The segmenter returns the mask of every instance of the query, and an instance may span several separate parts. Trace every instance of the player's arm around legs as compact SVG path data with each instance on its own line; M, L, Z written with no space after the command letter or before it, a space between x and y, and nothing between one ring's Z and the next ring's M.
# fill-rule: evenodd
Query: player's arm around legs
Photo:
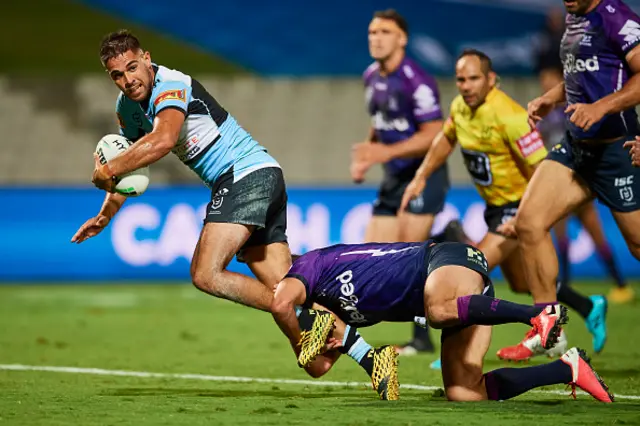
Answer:
M535 303L548 303L556 300L556 292L555 281L558 274L558 262L550 232L551 227L559 220L567 215L580 205L592 198L591 191L583 184L572 170L556 161L544 160L537 169L528 185L516 216L515 227L520 248L525 255L521 257L523 261L524 274Z
M289 340L291 346L297 358L299 357L301 349L300 344L302 333L300 327L296 306L304 304L306 300L306 289L304 285L300 280L291 277L287 277L278 284L276 289L271 308L272 315L275 321L283 333ZM312 377L317 378L322 376L328 372L341 354L333 349L341 345L341 340L332 339L326 344L324 353L316 356L314 360L303 366L306 372Z
M227 267L236 254L249 238L255 227L232 223L217 223L211 222L204 225L191 263L191 276L194 286L206 293L264 311L270 311L273 297L273 289L269 289L257 280L244 275L228 271Z
M279 282L282 280L290 268L292 263L291 253L287 242L276 242L271 244L248 247L244 249L243 256L244 260L258 280L269 289L274 291Z

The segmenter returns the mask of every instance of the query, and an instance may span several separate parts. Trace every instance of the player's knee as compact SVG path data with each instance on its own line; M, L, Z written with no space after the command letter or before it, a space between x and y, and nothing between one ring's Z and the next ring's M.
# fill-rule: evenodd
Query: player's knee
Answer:
M445 393L446 397L449 401L459 402L480 401L486 399L485 394L474 387L459 386L458 385L454 386L446 387Z
M193 285L199 290L214 296L219 297L223 296L221 281L221 274L196 268L191 271L191 277Z
M430 326L435 329L440 329L444 328L454 320L457 319L450 313L446 303L430 303L427 307L427 319Z
M515 225L515 229L519 240L531 243L537 242L543 239L545 234L545 230L542 222L534 215L523 212L522 214L520 211L516 217Z
M448 400L453 401L476 401L486 399L486 392L484 389L483 379L481 370L474 366L465 366L464 364L460 364L456 370L451 384L445 387L445 394Z

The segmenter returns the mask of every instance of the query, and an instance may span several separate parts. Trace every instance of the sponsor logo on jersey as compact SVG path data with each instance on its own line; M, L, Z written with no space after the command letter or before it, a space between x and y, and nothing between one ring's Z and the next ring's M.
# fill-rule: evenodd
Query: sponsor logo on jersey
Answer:
M536 152L544 147L543 141L538 131L534 130L517 140L517 145L520 152L525 158Z
M178 100L186 103L186 92L184 88L180 90L171 90L165 91L159 94L154 102L154 107L164 101L173 100Z
M342 296L339 297L341 308L350 318L351 322L356 323L366 323L367 321L364 315L359 312L357 306L359 299L354 293L355 289L353 282L353 273L351 270L347 270L335 278L341 283L340 290Z
M640 39L640 25L636 22L631 20L627 20L623 27L619 32L619 36L620 35L624 36L624 41L627 42L627 45L639 39Z
M385 118L381 112L377 112L372 118L372 122L373 126L376 130L391 130L404 131L408 130L410 126L408 120L404 118L398 118L389 120Z
M564 73L565 75L577 73L582 72L594 72L599 71L599 65L598 58L595 54L591 58L585 59L576 59L573 54L567 54L564 63Z

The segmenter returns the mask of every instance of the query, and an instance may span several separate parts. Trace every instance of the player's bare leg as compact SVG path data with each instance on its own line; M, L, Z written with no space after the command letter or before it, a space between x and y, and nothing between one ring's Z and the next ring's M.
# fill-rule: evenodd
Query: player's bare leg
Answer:
M425 241L429 238L435 218L434 214L415 214L408 212L404 212L398 215L398 242L420 242ZM423 327L417 324L413 324L413 331L412 340L406 344L397 346L396 349L400 355L414 355L420 352L434 352L434 347L429 332L428 327ZM436 360L436 364L432 365L435 368L439 368Z
M254 246L244 249L243 256L246 263L258 280L273 291L277 285L284 277L290 268L292 263L291 253L287 242L277 242L266 245Z
M398 219L394 216L385 216L380 215L376 216L372 216L365 231L365 242L398 242Z
M194 286L206 293L264 311L270 311L273 295L273 289L269 289L259 281L244 275L232 272L226 269L232 259L249 238L255 227L230 223L206 223L203 228L193 256L191 267L191 276Z
M604 264L609 274L615 283L608 296L609 300L616 303L625 303L633 300L634 296L633 289L627 285L616 262L611 248L605 236L595 203L591 202L585 204L577 209L575 214L578 219L591 238L594 243L596 251L600 259ZM563 284L568 282L568 276L563 280ZM568 269L568 249L566 256ZM562 260L562 253L559 254Z
M565 353L560 360L544 365L526 368L504 368L483 374L483 361L490 343L491 326L474 325L464 328L458 327L444 328L442 338L442 370L445 393L450 401L504 400L514 397L534 388L547 385L564 383L583 389L599 400L605 402L612 402L613 396L608 392L608 388L591 367L588 359L583 352L573 348ZM472 295L479 296L483 290L484 282L479 274L470 270L463 271L455 267L443 267L435 271L447 270L432 280L433 274L429 276L425 290L425 303L427 311L441 302L446 302L453 294L459 299ZM464 276L468 277L465 281L459 280Z
M487 399L483 384L483 378L482 374L484 357L489 347L491 336L491 327L478 325L462 328L454 325L454 328L444 328L442 332L441 358L442 362L442 376L446 395L449 400L456 400L470 401ZM437 306L452 306L451 301L472 294L481 294L484 287L484 282L481 276L476 272L460 266L440 267L430 275L425 286L425 306L427 318L434 324L442 324L451 313L443 315L437 312Z
M613 216L617 223L631 253L636 259L640 259L640 210L626 213L612 211ZM634 296L633 291L630 287L625 286L626 291L622 290L619 294L609 294L613 296L612 301L623 302L632 300Z
M550 229L555 223L592 198L591 192L572 170L561 164L550 160L544 160L537 169L528 185L516 216L515 226L521 251L527 255L521 257L524 274L535 304L547 304L556 300L556 278L558 274L558 265L556 253L550 233Z

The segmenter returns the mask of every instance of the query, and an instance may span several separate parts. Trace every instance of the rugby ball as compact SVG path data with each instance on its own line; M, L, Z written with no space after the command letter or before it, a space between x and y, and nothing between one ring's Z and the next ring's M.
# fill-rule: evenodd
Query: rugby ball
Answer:
M147 166L118 177L117 184L114 190L118 193L128 197L135 197L144 193L148 187L149 181L149 167ZM117 134L107 134L98 143L95 151L101 164L104 164L113 158L121 154L134 144L124 136Z

